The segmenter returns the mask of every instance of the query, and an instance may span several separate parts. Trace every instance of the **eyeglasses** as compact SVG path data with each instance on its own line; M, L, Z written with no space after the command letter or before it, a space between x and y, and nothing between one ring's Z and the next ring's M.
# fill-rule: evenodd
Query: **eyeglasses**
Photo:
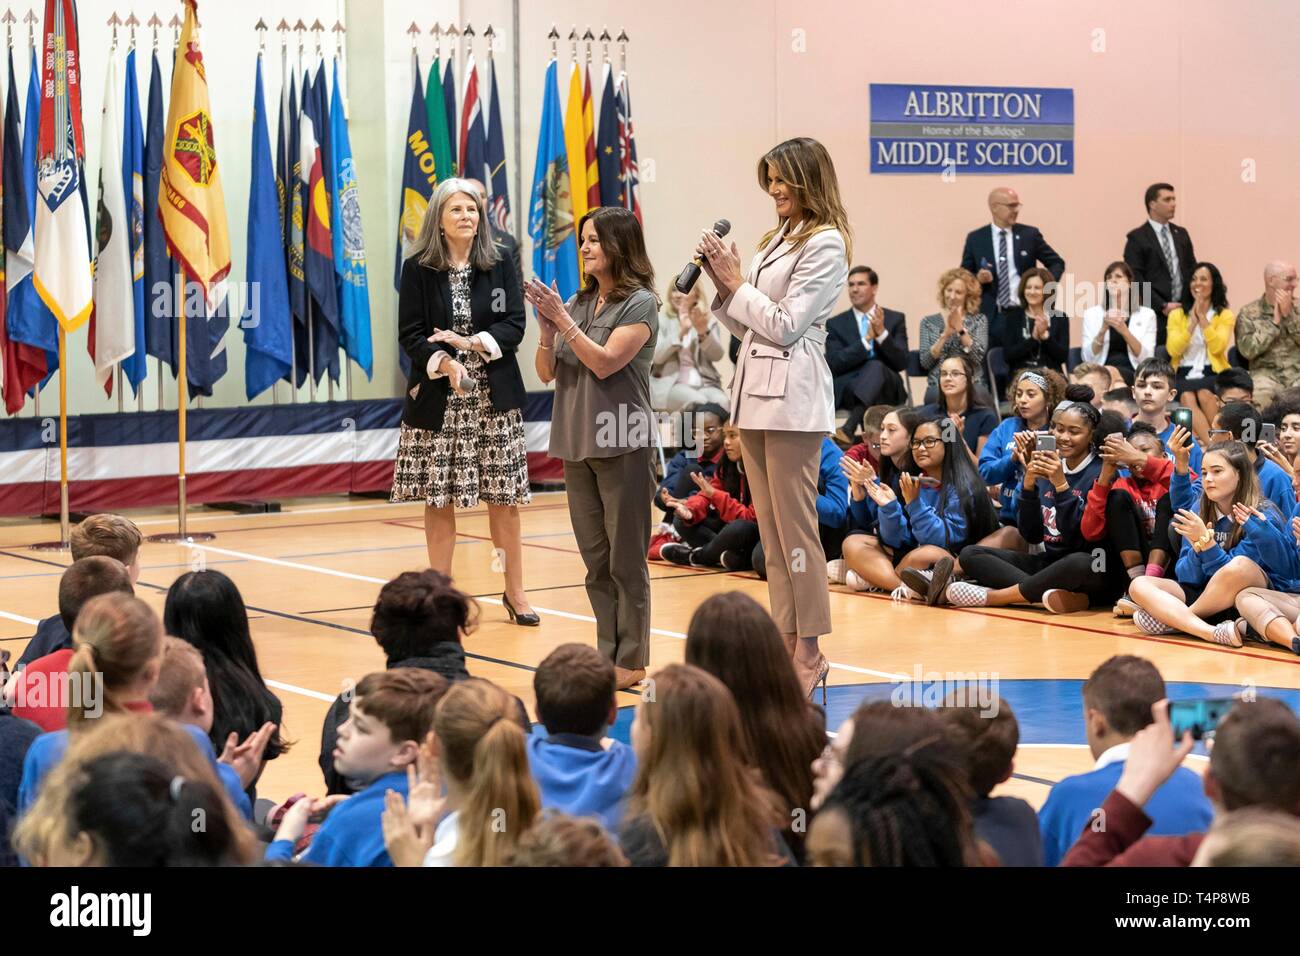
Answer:
M1208 431L1208 436L1212 438L1215 436L1226 436L1225 440L1233 438L1231 430L1225 429L1215 429L1213 428Z
M939 373L939 379L963 379L967 377L966 373L963 371L946 370Z
M703 426L698 429L699 432L705 435L712 435L716 434L722 430L722 426Z
M937 437L928 437L920 439L914 439L909 445L913 449L923 448L929 450L934 448L942 443L942 439Z

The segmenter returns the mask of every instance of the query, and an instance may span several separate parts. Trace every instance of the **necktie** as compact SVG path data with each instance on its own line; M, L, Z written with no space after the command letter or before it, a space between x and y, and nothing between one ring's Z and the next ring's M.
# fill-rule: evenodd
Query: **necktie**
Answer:
M1181 297L1181 277L1178 262L1171 239L1169 227L1166 225L1161 228L1161 243L1171 280L1171 300L1178 301Z
M1010 270L1008 261L1007 236L1005 230L999 230L997 255L998 261L998 275L997 280L998 284L997 303L1000 309L1004 309L1010 306L1011 302L1010 283Z
M874 355L874 342L870 339L871 319L869 314L865 313L860 317L860 335L864 342L868 356Z

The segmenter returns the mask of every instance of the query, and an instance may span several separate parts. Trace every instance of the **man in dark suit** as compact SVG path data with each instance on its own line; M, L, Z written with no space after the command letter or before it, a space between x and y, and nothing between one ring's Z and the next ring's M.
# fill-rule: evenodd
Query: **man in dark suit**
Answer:
M1004 310L1023 304L1016 301L1020 274L1041 263L1058 282L1065 271L1065 261L1047 242L1037 228L1017 223L1021 203L1016 191L1008 187L997 187L990 192L988 201L993 223L971 231L966 238L960 266L975 275L982 286L981 310L988 321L988 344L990 348L1004 346Z
M855 266L849 271L848 286L851 309L830 318L827 324L826 355L833 378L836 409L848 409L849 416L836 439L851 444L867 407L881 403L895 405L905 403L908 347L905 314L886 309L877 302L878 274L868 266Z
M509 233L499 229L489 220L489 225L492 237L503 257L511 259L519 279L521 290L523 286L523 277L520 251L518 241ZM481 181L474 179L468 179L469 183L474 186L484 207L488 207L488 200L485 187Z
M1167 315L1178 308L1196 263L1192 240L1186 229L1171 222L1177 209L1174 187L1167 183L1156 183L1147 188L1144 198L1149 220L1127 234L1123 258L1133 272L1135 283L1145 283L1138 288L1149 294L1149 303L1157 318L1157 346L1163 346L1166 340Z

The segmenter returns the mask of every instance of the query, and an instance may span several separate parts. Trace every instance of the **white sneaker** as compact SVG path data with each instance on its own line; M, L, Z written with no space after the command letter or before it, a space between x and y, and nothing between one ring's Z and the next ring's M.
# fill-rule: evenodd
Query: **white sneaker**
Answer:
M879 589L870 584L853 570L846 570L844 583L855 591L862 592L867 592L878 591Z
M846 582L847 565L844 559L835 559L827 562L827 575L829 584L844 585Z
M891 592L891 600L896 603L905 603L910 601L919 602L923 601L923 596L904 583L901 584Z
M1148 612L1139 608L1133 615L1132 622L1142 631L1150 635L1161 635L1177 633L1176 629L1161 622Z
M961 581L953 581L947 586L945 594L948 603L958 607L976 607L987 606L987 597L989 589L969 582Z

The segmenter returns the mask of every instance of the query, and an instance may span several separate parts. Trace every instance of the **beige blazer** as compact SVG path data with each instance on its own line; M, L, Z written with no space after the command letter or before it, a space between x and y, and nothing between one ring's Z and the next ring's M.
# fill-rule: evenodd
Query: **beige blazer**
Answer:
M833 378L825 357L826 324L847 281L848 266L844 241L836 229L827 229L813 236L796 252L781 233L753 258L745 283L724 301L716 295L711 307L714 314L732 333L743 339L731 388L731 422L740 428L828 433L834 429Z

